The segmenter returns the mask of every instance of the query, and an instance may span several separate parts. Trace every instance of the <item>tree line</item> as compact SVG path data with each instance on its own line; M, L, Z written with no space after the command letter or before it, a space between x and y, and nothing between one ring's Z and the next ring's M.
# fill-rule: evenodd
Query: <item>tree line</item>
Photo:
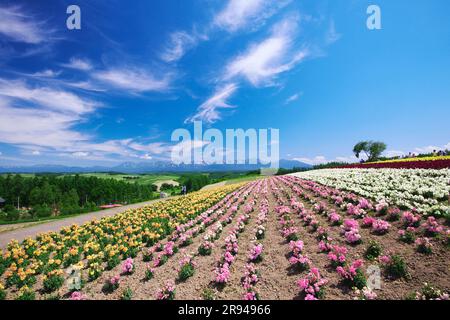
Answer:
M9 220L14 220L14 217L19 216L19 212L14 211L16 207L24 208L22 207L30 208L29 213L31 217L43 217L58 214L70 214L94 210L100 205L112 203L130 203L144 201L155 198L156 185L143 185L121 181L114 179L106 179L93 176L67 175L60 176L50 175L27 177L18 174L14 175L0 176L0 195L5 201L5 206L4 211L9 213Z

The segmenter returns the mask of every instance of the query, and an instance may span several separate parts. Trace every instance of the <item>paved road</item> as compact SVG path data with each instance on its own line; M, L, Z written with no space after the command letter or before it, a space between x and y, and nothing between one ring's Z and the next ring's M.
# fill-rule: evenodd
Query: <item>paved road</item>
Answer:
M54 220L37 224L25 224L20 228L8 231L0 232L0 248L4 248L13 239L21 241L29 237L33 237L40 233L53 231L57 231L64 227L76 224L80 225L91 220L114 215L125 211L129 209L135 209L155 202L162 201L173 198L173 197L170 198L158 199L124 206L95 212L88 213L64 219Z

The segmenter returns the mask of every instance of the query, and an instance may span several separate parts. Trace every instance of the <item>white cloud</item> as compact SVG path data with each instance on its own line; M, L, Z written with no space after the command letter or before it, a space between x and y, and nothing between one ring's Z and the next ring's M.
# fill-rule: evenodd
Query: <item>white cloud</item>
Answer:
M298 63L305 59L308 55L308 49L292 52L294 34L297 27L297 17L291 17L285 19L274 27L270 36L261 42L253 45L243 54L236 57L226 66L224 79L227 80L240 76L244 77L255 86L266 84L273 85L273 79L278 75L291 69Z
M140 156L140 159L149 160L153 159L151 155L147 154L143 154L145 155Z
M444 147L446 150L450 150L450 141L449 143L444 146Z
M236 84L232 83L227 85L215 91L214 95L198 107L197 112L195 115L186 119L185 123L199 120L204 121L208 123L213 123L221 119L220 112L217 110L222 109L233 108L234 106L230 105L227 101L234 93L238 88Z
M160 154L168 152L171 150L171 147L165 143L159 142L152 143L148 144L143 144L136 142L131 142L128 146L132 149L138 151L149 152L153 154Z
M354 155L348 156L339 156L333 159L329 159L324 156L320 155L312 158L305 157L301 157L293 158L293 160L295 160L306 163L312 165L316 165L323 164L331 162L337 162L352 163L360 161Z
M29 44L39 44L50 40L52 31L45 27L43 23L38 21L33 17L22 12L20 8L16 6L14 7L0 7L0 34L15 42L21 42Z
M33 150L31 154L36 156L41 154L42 153L38 150L34 150L34 152Z
M62 90L45 87L29 87L25 82L18 80L10 80L0 79L0 96L4 96L9 98L18 99L32 103L37 104L42 107L62 112L68 112L78 114L88 113L94 110L99 104L82 98L72 93Z
M435 151L439 151L444 149L446 147L432 146L427 146L425 147L421 147L415 148L415 151L418 153L431 153Z
M86 136L71 129L71 128L79 118L72 114L65 114L49 110L41 110L33 108L13 107L5 103L0 101L0 112L2 115L0 118L0 141L5 143L16 144L35 145L54 148L71 146L78 141L87 140Z
M72 156L79 158L81 158L89 156L89 152L75 152L71 154L73 155Z
M153 74L136 69L130 68L125 68L121 69L117 68L113 68L107 70L95 72L92 76L95 78L114 87L138 92L153 91L167 91L170 87L169 75L161 79L157 79Z
M49 78L54 78L60 75L61 73L61 71L54 71L50 69L45 69L47 70L40 71L32 74L30 75L36 77Z
M387 150L389 151L385 151L384 154L387 157L400 157L405 155L406 153L402 151L398 150Z
M195 46L198 41L196 37L187 33L183 31L178 31L170 34L170 40L161 56L161 59L167 62L174 62L179 60L185 55L186 51Z
M302 94L301 92L299 93L297 93L291 96L286 99L285 104L288 104L295 101L299 99Z
M220 28L230 32L235 32L247 28L254 29L262 24L277 11L289 3L291 0L280 0L276 1L264 0L229 0L225 6L214 18L214 24Z
M66 85L76 88L81 89L88 91L99 92L104 92L107 90L99 86L95 84L94 84L90 81L80 81L78 82L65 82Z
M226 6L215 18L215 23L219 26L230 31L235 31L246 25L249 19L255 18L260 11L264 8L264 0L229 0Z
M65 64L63 64L61 65L67 68L79 70L84 71L88 71L93 69L93 67L90 61L86 59L76 58L72 57L69 62Z
M312 165L322 164L328 162L328 160L323 156L317 156L313 158L301 157L297 158L293 158L293 160L294 160L306 163Z

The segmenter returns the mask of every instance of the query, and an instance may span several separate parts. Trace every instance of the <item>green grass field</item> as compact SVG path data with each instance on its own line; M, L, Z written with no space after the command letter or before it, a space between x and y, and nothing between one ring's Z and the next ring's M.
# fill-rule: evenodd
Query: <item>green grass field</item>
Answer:
M247 182L261 179L265 178L265 176L257 175L248 175L250 176L245 176L237 178L233 178L228 180L226 180L226 185L234 184L243 182Z
M99 178L114 179L133 183L136 182L143 185L155 183L159 181L172 180L176 180L180 177L178 175L170 174L139 174L135 175L131 174L121 174L99 173L86 173L81 175L89 177L90 176L94 176Z
M80 176L90 177L91 176L99 178L108 179L114 179L118 180L132 183L136 182L143 185L151 184L155 183L159 181L173 180L177 180L180 176L175 174L126 174L104 173L79 173ZM27 174L20 174L21 176L26 177L34 177L36 174L31 174L25 173ZM65 175L76 175L74 174L60 174L61 177ZM1 175L7 175L6 173Z

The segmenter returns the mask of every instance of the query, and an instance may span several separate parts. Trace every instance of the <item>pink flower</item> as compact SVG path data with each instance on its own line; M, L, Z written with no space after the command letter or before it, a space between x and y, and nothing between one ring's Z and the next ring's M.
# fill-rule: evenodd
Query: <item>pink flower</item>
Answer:
M251 250L249 256L250 261L255 261L260 260L263 249L263 245L261 244L256 244Z
M131 258L127 258L124 263L122 267L123 274L124 273L131 274L134 270L133 259Z
M70 300L87 300L87 297L82 293L78 291L76 291L72 293L70 297Z
M389 264L391 261L391 257L387 255L384 255L379 257L379 261L384 264Z
M357 229L352 229L349 231L345 232L345 234L344 234L347 241L352 244L360 242L361 238L361 236L358 231Z
M246 300L252 301L253 300L257 300L257 297L255 292L251 291L249 292L244 293L243 299Z
M373 223L377 220L375 218L371 217L365 217L364 219L363 217L362 223L364 227L372 227Z
M215 282L221 284L226 283L228 280L230 276L229 264L228 263L224 263L223 265L218 267L215 271L216 275Z
M372 230L377 233L379 234L383 234L385 233L389 230L390 226L390 225L388 222L381 219L377 219L379 220L375 220L372 225Z
M224 260L228 263L231 264L234 260L235 259L233 255L228 251L226 251L224 256Z
M343 229L346 231L350 231L352 229L358 229L359 227L358 221L357 221L353 219L346 219L344 220Z
M303 290L306 290L304 289L308 288L309 284L309 280L306 278L304 279L300 279L298 282L299 287Z

